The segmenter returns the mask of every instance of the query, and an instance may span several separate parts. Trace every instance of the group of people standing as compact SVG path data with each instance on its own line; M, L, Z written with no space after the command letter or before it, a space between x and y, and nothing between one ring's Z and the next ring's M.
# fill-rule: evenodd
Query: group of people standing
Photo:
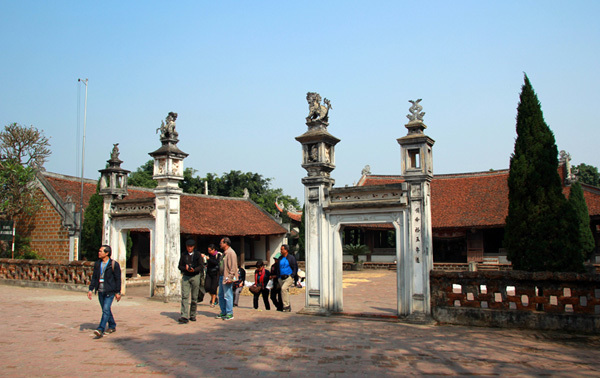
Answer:
M179 323L185 324L191 321L196 321L197 309L197 303L202 301L206 292L210 295L210 306L214 307L218 304L220 308L220 314L216 317L227 321L233 319L234 293L234 285L240 275L237 262L237 256L231 245L231 241L227 236L220 240L220 247L223 252L219 252L213 244L208 245L208 254L203 254L196 250L196 242L191 239L186 242L186 252L182 253L178 267L182 273L181 290L181 305Z
M220 311L216 319L230 320L234 318L233 307L237 306L240 294L244 286L246 275L245 270L238 266L236 253L231 246L231 241L227 236L220 240L220 248L223 253L217 251L214 245L208 245L208 255L202 254L195 249L195 240L187 240L186 245L187 252L182 253L178 268L182 271L182 296L179 322L184 324L190 321L196 321L197 309L197 303L202 301L205 293L210 294L210 306L215 307L218 303ZM293 255L289 254L289 247L285 244L281 246L279 256L275 256L271 265L271 271L267 270L263 261L259 260L256 265L255 277L255 285L258 289L254 290L254 308L258 310L258 301L261 295L266 309L270 310L269 297L278 311L291 312L291 306L289 296L289 289L297 282L298 264ZM201 280L205 271L205 279ZM272 280L272 286L267 284Z
M210 307L219 306L220 311L216 319L233 320L233 307L237 305L240 295L245 283L245 270L238 266L236 253L231 246L231 238L223 237L220 241L220 249L224 252L219 252L213 243L207 247L208 254L203 254L197 251L195 241L191 239L186 242L186 251L181 254L178 266L182 273L181 288L181 303L179 323L185 324L191 321L196 321L198 302L202 302L206 293L210 294ZM290 288L295 285L298 278L298 265L294 256L289 253L289 246L285 244L280 247L280 253L272 258L269 271L262 260L257 261L255 273L255 285L253 304L257 310L259 298L263 297L265 309L270 310L269 297L278 311L291 312L290 295ZM112 251L109 245L102 245L99 250L87 296L91 300L93 292L97 293L102 312L101 320L94 333L98 339L106 333L116 332L116 324L111 308L114 299L121 300L121 269L119 264L111 258Z
M280 254L274 257L271 266L271 270L269 271L262 260L257 261L255 273L254 289L250 291L254 294L253 305L254 309L258 309L259 298L262 296L264 305L266 310L270 310L269 297L278 311L291 312L290 295L290 288L296 285L298 277L298 265L294 256L289 253L289 246L285 244L280 247ZM268 284L271 280L271 285Z

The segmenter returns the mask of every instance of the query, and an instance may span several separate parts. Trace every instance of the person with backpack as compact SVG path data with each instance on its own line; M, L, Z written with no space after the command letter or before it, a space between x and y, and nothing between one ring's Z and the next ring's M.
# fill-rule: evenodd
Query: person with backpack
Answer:
M93 292L97 293L100 305L102 309L102 316L98 327L94 332L96 338L102 338L106 332L108 334L116 332L116 323L111 308L114 299L116 298L117 302L121 300L121 269L119 263L111 259L112 250L110 246L106 245L102 245L99 249L98 254L98 259L95 264L87 296L91 301Z

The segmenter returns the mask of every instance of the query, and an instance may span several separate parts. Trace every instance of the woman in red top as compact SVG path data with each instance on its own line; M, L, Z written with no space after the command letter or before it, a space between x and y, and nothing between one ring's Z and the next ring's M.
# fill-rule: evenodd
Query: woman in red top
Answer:
M258 301L260 296L262 295L264 304L266 310L270 310L269 295L269 291L266 287L270 277L270 272L266 269L262 260L258 260L256 264L255 277L255 285L261 287L261 290L253 294L254 296L253 301L254 309L258 309Z

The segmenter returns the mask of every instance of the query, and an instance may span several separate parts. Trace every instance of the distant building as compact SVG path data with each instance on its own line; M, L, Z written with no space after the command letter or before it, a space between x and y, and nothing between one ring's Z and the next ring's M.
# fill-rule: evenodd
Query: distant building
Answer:
M509 170L435 175L431 184L433 244L434 263L451 262L464 263L473 261L482 262L508 263L506 256L506 251L502 248L505 220L508 213L508 181ZM372 261L393 261L395 254L395 246L389 244L388 240L394 240L387 237L392 227L365 225L356 225L345 228L346 243L358 238L371 247L373 254L368 258ZM596 244L596 249L592 259L592 263L600 263L600 188L582 184L583 189L590 216L590 221ZM403 177L396 175L374 175L369 172L364 172L357 186L379 185L403 182ZM569 193L569 178L573 176L568 171L568 165L561 164L559 171L565 196Z
M199 249L206 250L206 246L211 243L217 244L221 237L229 236L241 261L260 259L268 260L267 251L277 250L282 243L287 230L279 224L277 220L249 199L187 194L181 194L181 209L180 232L183 247L187 238L195 238ZM31 247L46 259L68 261L76 259L79 239L78 215L76 210L79 206L81 194L81 178L46 172L39 172L36 181L42 201L42 208L32 219L17 219L17 230L20 235L31 238ZM129 273L146 273L150 266L149 245L150 239L148 230L136 229L129 231L134 243L131 258L126 261ZM152 189L133 187L128 187L127 200L150 199L155 197ZM97 180L84 179L83 206L86 208L92 195L96 192Z

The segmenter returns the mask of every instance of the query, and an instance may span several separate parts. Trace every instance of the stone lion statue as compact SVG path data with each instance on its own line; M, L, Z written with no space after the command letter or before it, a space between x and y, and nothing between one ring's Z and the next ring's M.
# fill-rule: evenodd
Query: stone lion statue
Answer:
M178 114L174 112L169 112L166 118L166 125L164 121L161 121L161 127L156 130L156 132L160 131L161 133L160 137L161 141L165 139L177 139L178 135L177 131L175 130L176 124L175 122L177 118Z
M326 105L321 105L321 97L318 93L312 92L308 92L306 98L309 105L309 113L306 119L306 123L311 123L320 121L326 125L328 124L328 111L332 108L331 104L329 100L325 98L323 102Z

